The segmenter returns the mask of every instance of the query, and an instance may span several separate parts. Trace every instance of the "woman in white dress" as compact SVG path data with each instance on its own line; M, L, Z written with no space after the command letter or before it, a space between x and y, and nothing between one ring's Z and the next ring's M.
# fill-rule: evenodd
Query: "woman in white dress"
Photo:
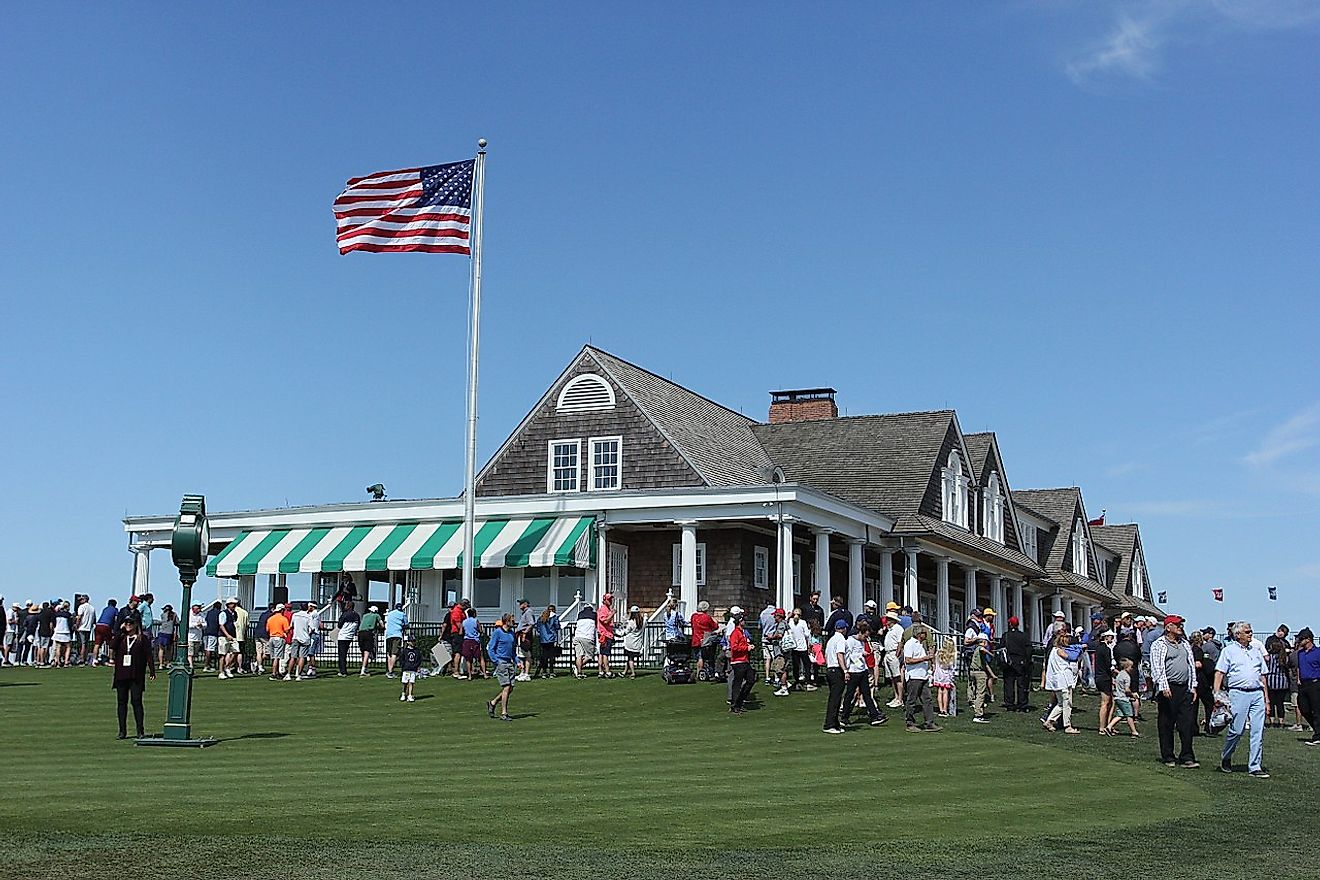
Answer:
M1073 690L1077 684L1077 663L1075 657L1070 660L1071 652L1067 649L1071 642L1071 637L1066 630L1059 632L1047 656L1045 679L1045 688L1055 693L1056 703L1044 722L1045 729L1053 732L1057 729L1054 723L1062 717L1065 734L1079 734L1081 732L1071 724Z

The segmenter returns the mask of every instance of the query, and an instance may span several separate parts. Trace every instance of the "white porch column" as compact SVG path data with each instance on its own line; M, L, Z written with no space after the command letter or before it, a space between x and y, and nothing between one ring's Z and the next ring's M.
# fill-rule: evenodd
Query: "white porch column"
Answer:
M893 576L893 567L894 551L883 547L880 551L880 596L878 600L882 614L887 604L894 601Z
M949 567L950 559L946 557L936 557L937 569L937 593L936 628L938 632L946 634L949 630L950 599L949 590Z
M918 588L918 550L914 548L905 548L906 561L903 604L916 611L919 607Z
M145 545L134 545L131 549L134 555L134 562L132 588L132 595L142 595L150 591L149 584L149 576L150 548Z
M1042 610L1040 598L1035 592L1028 591L1026 598L1026 606L1030 611L1030 632L1032 641L1038 643L1042 640L1043 634L1043 630L1041 624L1041 619Z
M978 602L977 589L978 591L977 582L978 570L975 568L966 568L964 591L965 591L964 608L965 612L970 616L972 611L981 607ZM963 621L958 621L959 628L961 628Z
M1023 606L1023 583L1019 581L1014 581L1012 587L1014 613L1020 616L1024 613Z
M698 600L697 589L697 539L695 521L680 521L681 533L680 562L680 600L683 604L684 615L689 616L695 611Z
M1065 597L1062 601L1064 615L1070 630L1076 626L1076 622L1074 610L1074 603L1072 599Z
M823 599L823 603L827 608L829 601L833 596L831 585L829 557L829 537L833 530L826 528L815 528L811 530L815 537L815 558L814 562L815 578L813 588L821 592Z
M856 615L861 612L864 606L864 541L860 539L848 539L849 555L849 575L847 601L847 608Z
M1002 577L993 573L990 577L990 606L998 616L996 628L996 632L1002 632L1006 627L1006 609L1004 605L1004 595Z
M596 568L597 575L595 580L597 589L596 605L599 606L601 597L607 592L611 592L612 586L609 582L607 527L602 523L597 525ZM695 566L695 537L694 539L694 568Z
M1051 614L1058 611L1062 611L1062 595L1056 592L1051 597Z
M779 606L788 610L795 607L796 601L793 588L793 521L791 517L781 517L778 526L778 584Z

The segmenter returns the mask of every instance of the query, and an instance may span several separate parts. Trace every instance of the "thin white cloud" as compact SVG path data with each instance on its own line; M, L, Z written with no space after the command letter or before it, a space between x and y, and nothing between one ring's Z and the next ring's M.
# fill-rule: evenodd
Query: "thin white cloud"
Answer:
M1134 461L1127 461L1110 466L1106 471L1106 476L1113 478L1125 476L1135 472L1141 469L1142 465Z
M1161 500L1126 503L1116 509L1122 510L1124 515L1130 513L1147 516L1206 516L1218 512L1220 506L1212 501L1190 500Z
M1114 23L1105 36L1079 51L1065 63L1065 72L1078 86L1088 86L1108 79L1152 80L1163 67L1165 55L1171 45L1227 39L1242 33L1320 28L1320 4L1314 0L1149 0L1143 2L1127 1L1114 4Z
M1296 567L1292 572L1295 576L1305 578L1320 578L1320 562L1304 564Z
M1068 76L1080 86L1102 75L1118 74L1142 80L1149 79L1159 68L1164 37L1156 18L1135 19L1124 14L1119 16L1115 29L1102 41L1082 56L1068 63L1066 69Z
M1315 446L1320 440L1316 430L1320 427L1320 403L1308 407L1268 431L1254 450L1246 455L1243 460L1249 465L1256 467L1268 466L1285 457Z

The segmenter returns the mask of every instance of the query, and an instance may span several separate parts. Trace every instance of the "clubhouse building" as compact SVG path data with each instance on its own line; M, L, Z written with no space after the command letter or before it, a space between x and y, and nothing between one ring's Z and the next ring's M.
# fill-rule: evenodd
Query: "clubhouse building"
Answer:
M650 615L672 595L691 613L701 599L720 609L737 604L757 612L768 603L791 608L813 591L842 596L855 611L868 599L912 605L943 633L958 629L975 606L1018 615L1035 637L1056 610L1084 626L1092 609L1120 608L1157 615L1137 524L1103 525L1089 518L1077 487L1025 490L1012 488L994 433L964 434L953 410L839 417L832 388L773 392L767 421L755 421L605 351L587 346L567 366L477 476L474 605L483 619L493 618L525 596L537 609L552 602L562 610L612 591L618 608L636 604ZM211 574L250 607L288 597L290 576L309 578L313 598L326 602L347 576L372 599L408 602L413 621L436 620L461 591L462 498L350 503L211 514ZM134 592L145 592L151 551L168 548L174 515L128 517L123 521L134 556Z

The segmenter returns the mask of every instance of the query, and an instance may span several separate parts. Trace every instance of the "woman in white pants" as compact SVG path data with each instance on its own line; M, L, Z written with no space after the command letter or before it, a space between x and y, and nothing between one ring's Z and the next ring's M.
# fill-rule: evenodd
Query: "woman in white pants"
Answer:
M1065 631L1061 631L1057 636L1053 645L1048 652L1045 676L1045 688L1055 693L1057 701L1044 723L1045 730L1056 731L1055 721L1061 717L1064 725L1064 732L1068 734L1077 734L1081 732L1071 724L1073 688L1077 686L1077 662L1069 657L1067 647L1071 642L1071 636Z

